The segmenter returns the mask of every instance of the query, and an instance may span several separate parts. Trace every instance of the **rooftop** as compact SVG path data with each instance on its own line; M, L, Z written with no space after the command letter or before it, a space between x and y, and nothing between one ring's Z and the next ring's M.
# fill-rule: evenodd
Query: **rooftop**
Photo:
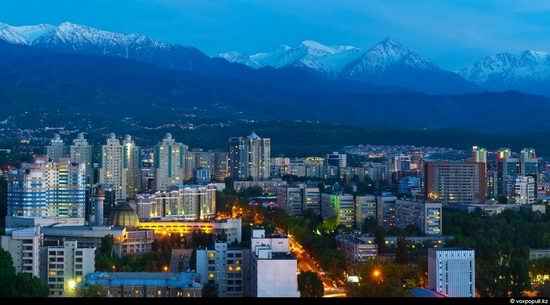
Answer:
M158 287L181 288L202 288L201 284L195 281L196 274L187 272L175 273L151 272L94 272L87 275L83 284L99 285L106 286L151 286Z
M429 297L442 298L446 297L445 295L426 288L412 288L414 289L410 289L410 291L413 295L415 297Z

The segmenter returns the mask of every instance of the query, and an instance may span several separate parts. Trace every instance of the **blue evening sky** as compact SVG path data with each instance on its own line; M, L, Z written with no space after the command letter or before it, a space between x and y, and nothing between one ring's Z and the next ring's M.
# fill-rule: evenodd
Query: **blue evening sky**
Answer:
M45 23L56 24L67 21L124 33L139 33L161 40L195 46L211 56L225 51L236 50L248 53L271 50L282 44L295 45L308 38L328 45L348 44L366 49L388 36L394 37L425 58L447 69L456 70L483 56L499 52L519 52L527 49L550 50L550 1L543 0L347 0L121 0L3 0L0 12L0 22L16 25Z

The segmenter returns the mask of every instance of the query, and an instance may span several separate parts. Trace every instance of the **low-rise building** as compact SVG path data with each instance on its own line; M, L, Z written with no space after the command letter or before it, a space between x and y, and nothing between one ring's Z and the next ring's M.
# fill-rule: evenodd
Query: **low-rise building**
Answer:
M14 230L7 234L9 235L1 236L1 248L10 253L13 261L16 272L28 273L39 278L40 274L40 250L43 240L43 236L39 227L32 227L30 228L26 228Z
M297 281L297 260L290 252L288 238L282 235L268 236L265 235L265 230L253 230L251 242L251 297L300 297Z
M141 229L153 230L158 237L166 236L169 234L174 234L191 235L194 231L198 231L209 234L225 235L228 241L236 241L241 242L242 238L241 230L242 231L241 222L242 224L241 218L232 218L219 220L199 221L178 221L167 219L161 219L157 221L140 221L138 227Z
M100 285L106 288L108 297L201 297L202 287L199 276L194 273L183 272L179 273L143 272L95 272L87 275L84 281L78 286Z
M377 245L374 243L369 243L365 240L356 237L350 236L338 236L336 240L337 244L338 250L343 253L347 261L348 265L354 266L358 264L366 261L369 259L375 259L378 255Z
M423 235L442 235L442 207L441 203L418 201L398 200L396 206L395 212L396 218L396 225L401 228L405 228L409 225L413 225L418 227Z
M75 292L76 284L82 281L85 276L95 271L95 247L80 247L77 241L64 241L61 245L44 247L41 250L41 280L48 285L50 290L50 296L74 296Z
M73 241L78 241L80 246L87 247L94 247L99 248L103 237L109 235L113 236L113 250L115 255L119 256L130 254L142 254L151 252L154 239L154 231L150 229L141 229L127 228L119 226L65 226L59 227L54 226L41 228L46 240L56 240L62 243L64 240Z
M540 258L550 257L550 249L530 249L529 252L529 259L531 260L542 259Z
M287 185L287 182L280 179L271 179L273 180L253 181L234 181L233 188L238 192L244 189L252 187L258 187L262 188L263 193L272 194L277 194L278 187L282 186Z
M225 241L223 242L215 242L214 247L197 249L196 256L196 269L201 278L201 283L216 283L218 288L218 296L223 297L241 297L246 296L249 281L250 253L249 249L237 247L232 247Z

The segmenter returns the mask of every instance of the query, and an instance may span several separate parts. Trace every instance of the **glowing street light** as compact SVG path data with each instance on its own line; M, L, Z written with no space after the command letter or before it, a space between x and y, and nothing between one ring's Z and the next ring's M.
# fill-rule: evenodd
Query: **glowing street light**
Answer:
M164 266L163 268L164 272L168 272L168 266Z
M380 270L376 269L373 271L373 276L375 279L379 279L381 275L381 274Z

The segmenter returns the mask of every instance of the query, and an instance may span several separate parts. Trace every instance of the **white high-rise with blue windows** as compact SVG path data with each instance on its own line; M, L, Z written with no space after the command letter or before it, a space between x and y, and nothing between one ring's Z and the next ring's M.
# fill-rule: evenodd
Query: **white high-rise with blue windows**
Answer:
M58 218L56 217L79 218L84 217L86 182L86 173L85 164L72 163L69 158L61 157L58 162L49 161L45 158L37 158L35 162L31 164L23 164L20 169L15 169L9 172L8 183L8 196L7 200L8 210L8 216Z
M432 248L428 250L428 283L430 289L450 297L475 297L475 251L469 249L447 248Z

